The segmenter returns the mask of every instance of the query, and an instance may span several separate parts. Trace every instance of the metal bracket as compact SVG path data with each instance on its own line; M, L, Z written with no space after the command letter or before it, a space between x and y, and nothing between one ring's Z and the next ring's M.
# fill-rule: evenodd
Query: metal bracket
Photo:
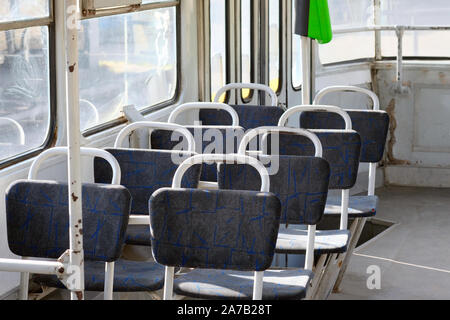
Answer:
M397 64L397 68L396 85L392 91L396 94L406 95L410 93L411 89L407 86L403 85L403 39L405 28L406 27L401 26L397 26L396 25L395 30L398 40Z
M57 269L57 275L58 279L65 285L68 290L73 291L81 291L81 271L78 266L74 266L70 264L70 250L66 250L63 254L58 260L58 262L62 263L64 267Z

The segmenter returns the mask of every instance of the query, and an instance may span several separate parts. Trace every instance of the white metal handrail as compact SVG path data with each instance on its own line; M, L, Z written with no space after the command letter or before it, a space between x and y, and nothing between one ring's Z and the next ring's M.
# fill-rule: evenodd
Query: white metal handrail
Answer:
M288 109L282 116L279 121L278 126L284 127L289 119L293 114L304 112L327 112L339 114L343 118L345 122L345 130L352 130L352 121L348 113L339 107L326 105L299 105L301 106L296 106Z
M325 96L331 93L340 92L356 92L364 94L370 97L373 103L373 110L377 110L376 111L380 110L380 102L378 97L374 92L364 88L353 86L331 86L321 90L316 96L313 103L315 105L320 105L320 103Z
M172 123L151 122L143 121L133 123L127 126L121 130L116 139L114 148L118 148L122 147L125 138L129 136L133 131L144 128L151 130L149 131L159 130L163 130L177 132L184 136L187 140L188 144L188 150L186 151L195 152L196 147L194 138L189 130L182 126Z
M168 122L175 124L177 119L179 115L185 112L195 110L209 110L207 109L216 110L222 110L228 112L232 118L232 127L239 127L239 117L236 111L230 106L226 104L222 103L212 102L214 103L197 102L189 103L183 104L179 106L170 114Z
M215 102L219 102L220 101L220 97L225 93L232 90L243 89L247 89L263 91L267 93L270 96L271 100L271 106L278 107L278 98L276 94L269 86L261 84L245 83L230 83L219 89L215 97Z
M323 148L320 140L317 135L305 129L294 128L282 127L273 127L267 126L269 127L262 127L250 130L243 138L239 147L238 154L246 154L247 147L251 140L252 140L258 136L263 134L274 133L290 133L306 137L312 141L314 145L315 149L315 157L322 157L323 153Z

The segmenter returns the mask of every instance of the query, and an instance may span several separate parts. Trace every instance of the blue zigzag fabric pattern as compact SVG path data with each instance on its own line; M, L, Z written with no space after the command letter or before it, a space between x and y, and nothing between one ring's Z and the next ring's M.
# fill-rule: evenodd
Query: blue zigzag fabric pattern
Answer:
M8 239L9 247L14 254L25 257L46 258L59 258L69 247L69 225L68 188L67 184L48 181L32 181L25 180L15 182L8 188L6 196L6 204ZM83 206L83 234L85 259L90 260L111 262L117 260L120 256L124 241L126 228L128 224L131 199L130 192L121 186L84 184L82 196Z
M155 260L159 263L167 266L178 267L251 271L263 271L271 266L278 232L281 204L274 194L248 191L230 191L226 190L214 191L187 189L161 189L154 194L150 201L150 219L152 238L152 249Z
M355 185L358 173L361 144L361 140L359 134L355 132L344 132L337 130L312 130L319 138L323 147L323 158L328 161L330 168L330 176L329 189L333 190L350 189ZM280 147L279 154L284 155L313 156L315 152L314 145L308 138L293 134L281 133L279 136L279 143ZM267 139L270 154L271 137L268 134Z
M361 137L362 143L360 161L364 163L375 163L381 161L384 153L390 121L389 116L385 111L359 110L346 110L352 120L353 129L359 133ZM337 114L325 112L303 112L300 116L300 124L302 128L315 129L343 129L345 126L344 120Z
M282 206L280 223L315 225L322 219L328 192L328 188L330 173L330 168L327 162L321 158L309 157L287 156L282 156L277 157L273 156L263 156L259 158L265 163L269 163L268 160L273 159L270 163L279 162L279 168L277 172L270 176L270 191L280 199ZM257 190L261 184L261 179L259 173L252 167L247 165L225 164L221 164L219 168L219 188L231 190Z

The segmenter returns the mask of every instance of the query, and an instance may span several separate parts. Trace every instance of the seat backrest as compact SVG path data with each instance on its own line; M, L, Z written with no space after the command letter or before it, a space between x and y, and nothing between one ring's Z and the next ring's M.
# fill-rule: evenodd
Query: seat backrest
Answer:
M196 152L200 154L204 153L213 154L221 154L236 153L244 132L243 128L235 127L215 127L193 126L187 126L186 129L188 129L192 134L196 143ZM152 149L173 149L181 142L177 141L173 141L170 132L161 130L156 130L152 133L151 140ZM201 178L202 181L215 182L217 181L217 165L203 164Z
M330 130L310 130L318 136L323 148L323 158L329 163L330 173L329 190L343 190L352 188L356 182L358 174L359 161L361 145L361 140L359 134L354 131ZM307 138L302 136L285 133L280 133L279 138L279 155L313 156L315 151L313 143ZM264 139L267 139L268 151L264 150L264 154L273 154L271 147L271 135L267 135ZM261 145L266 146L265 141Z
M69 247L69 222L68 189L67 183L60 183L48 181L21 180L13 183L6 192L7 235L10 249L14 254L25 257L48 258L58 259ZM122 250L129 218L131 200L131 196L127 189L122 186L108 185L84 184L82 188L83 235L84 257L88 260L112 262L119 258Z
M120 149L105 149L114 156L120 165L121 171L121 184L129 190L133 198L132 202L131 213L135 215L148 215L148 202L152 194L158 189L171 186L174 175L178 167L177 161L174 161L174 157L189 157L194 153L178 151L152 150ZM96 158L94 162L94 174L96 183L103 183L110 181L112 172L110 166L102 159ZM201 171L201 165L192 166L183 179L182 186L188 188L197 188L199 182ZM167 131L162 131L170 135L172 133Z
M288 156L280 155L282 156L260 156L263 163L278 161L278 171L270 176L270 191L280 199L282 207L280 223L312 225L316 225L322 218L327 198L330 173L330 168L328 164L324 159L316 157L310 157ZM219 189L242 190L255 190L261 185L261 179L257 171L248 165L226 164L219 165Z
M361 137L361 149L360 162L367 163L375 163L381 161L384 153L390 121L389 116L386 112L382 111L362 110L345 110L349 115L352 121L353 129L358 132ZM300 116L300 127L310 129L343 129L345 126L343 119L338 115L332 113L322 112L303 112Z
M281 206L277 197L273 194L256 191L239 191L221 190L209 191L189 189L161 189L152 195L150 202L150 217L153 255L157 262L166 266L175 267L242 270L247 271L263 271L269 268L272 262L278 232Z
M284 112L282 108L270 106L239 105L238 105L230 105L237 113L239 117L240 126L246 131L252 129L264 126L276 126L280 118ZM231 125L232 121L231 117L228 113L221 110L200 110L199 118L203 125Z

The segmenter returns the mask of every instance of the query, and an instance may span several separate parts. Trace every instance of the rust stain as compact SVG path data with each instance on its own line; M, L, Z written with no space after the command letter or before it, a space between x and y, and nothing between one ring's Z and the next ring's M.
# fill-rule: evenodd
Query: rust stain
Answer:
M79 291L75 292L76 295L78 300L83 300L83 292Z
M71 193L73 194L70 196L72 196L72 200L75 202L80 198L76 196L75 193Z
M394 146L396 142L395 132L397 128L397 123L395 115L395 111L396 103L395 99L392 99L387 108L386 111L388 113L390 120L390 124L389 128L390 138L388 142L388 148L387 152L388 164L395 165L408 165L412 164L409 161L405 160L396 159L394 156L394 151L393 153Z
M62 274L65 272L65 269L62 267L58 269L58 272Z
M448 80L447 82L446 76L444 72L439 72L439 80L441 83L442 84L447 84Z
M80 235L83 235L83 229L80 229L79 232Z
M72 74L73 73L75 69L76 63L72 64L74 65L69 66L69 70Z

